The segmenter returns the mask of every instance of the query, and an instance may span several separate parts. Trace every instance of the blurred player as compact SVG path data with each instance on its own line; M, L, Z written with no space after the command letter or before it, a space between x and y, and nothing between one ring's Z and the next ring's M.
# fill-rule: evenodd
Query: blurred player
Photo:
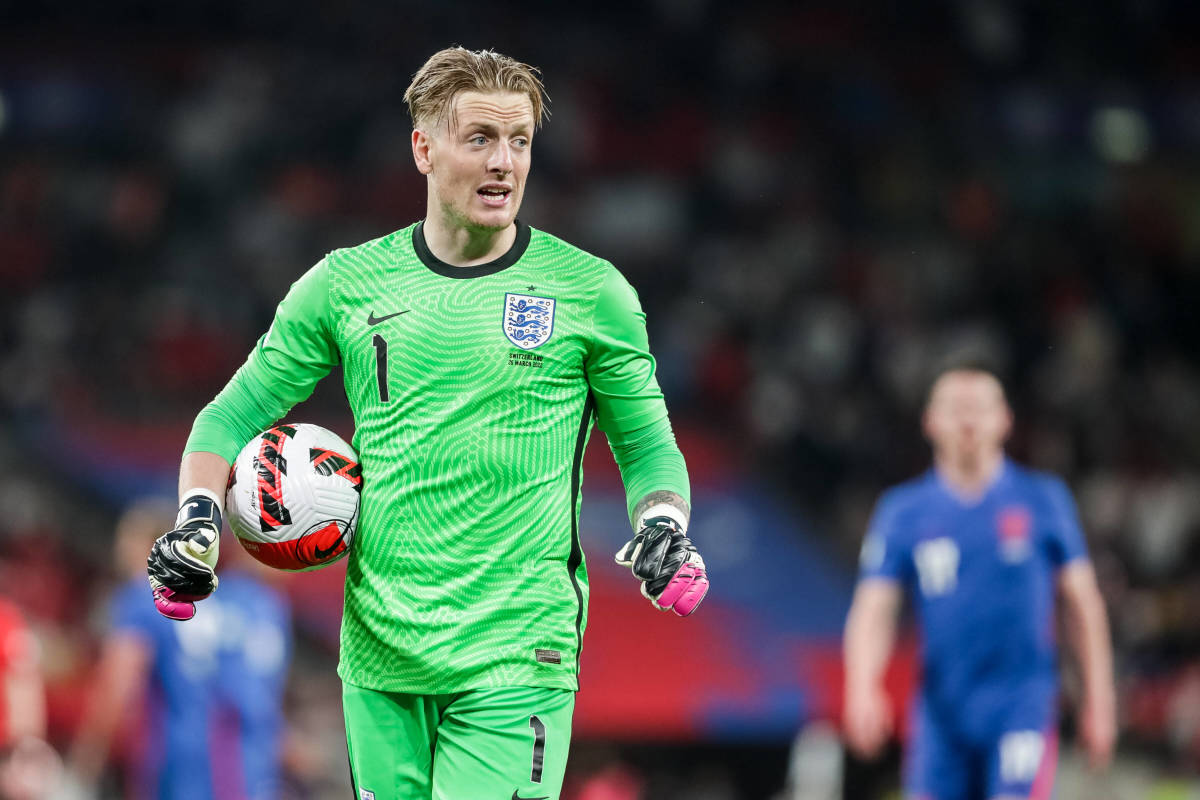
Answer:
M40 669L36 642L15 605L0 596L0 800L21 800L45 797L57 769L57 757L45 742L46 728L45 693Z
M690 488L649 353L644 315L633 290L612 265L516 219L529 173L534 132L544 117L542 84L533 68L493 52L449 48L430 57L404 94L414 123L411 144L417 169L428 178L425 220L363 245L332 251L295 283L247 362L195 422L181 467L178 527L158 540L149 559L157 606L166 615L186 620L217 585L213 570L229 463L244 444L306 397L334 365L342 364L364 479L359 529L348 561L339 671L356 798L558 798L566 762L588 590L578 528L582 458L593 421L605 432L623 477L634 536L618 554L656 606L687 616L698 606L709 586L703 562L686 534ZM686 656L677 664L648 665L648 669L686 672Z
M145 553L166 524L172 524L174 508L159 500L135 504L121 516L116 532L116 567L128 579L110 603L110 626L95 674L90 700L69 756L69 768L80 785L96 787L119 731L138 725L133 769L122 796L136 800L266 800L280 795L279 765L283 726L281 707L290 649L290 617L281 595L237 564L222 571L222 595L207 607L205 616L192 625L177 626L158 614L146 600ZM243 554L237 563L256 563Z
M934 466L926 475L887 491L879 501L862 548L861 577L845 627L845 734L850 747L867 758L877 754L892 732L894 720L880 681L894 638L902 591L911 591L920 619L923 643L923 675L905 758L904 785L907 797L929 800L1050 797L1056 758L1057 665L1054 638L1055 591L1061 595L1071 642L1081 669L1083 686L1079 731L1093 766L1102 767L1110 760L1115 734L1114 686L1107 620L1072 500L1062 480L1018 466L1006 458L1002 449L1011 427L1011 414L998 378L984 369L968 367L944 370L932 386L922 425L934 453Z

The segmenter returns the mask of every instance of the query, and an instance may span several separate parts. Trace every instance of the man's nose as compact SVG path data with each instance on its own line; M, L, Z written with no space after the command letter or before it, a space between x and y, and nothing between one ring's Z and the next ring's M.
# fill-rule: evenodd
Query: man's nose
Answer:
M489 160L488 167L489 171L501 173L507 173L512 171L513 165L511 149L507 142L500 141L493 149Z

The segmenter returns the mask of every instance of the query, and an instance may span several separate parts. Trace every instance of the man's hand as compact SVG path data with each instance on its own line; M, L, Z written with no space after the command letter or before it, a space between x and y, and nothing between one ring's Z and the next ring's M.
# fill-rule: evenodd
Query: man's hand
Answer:
M1065 617L1067 639L1077 660L1084 689L1082 703L1079 709L1079 735L1093 769L1104 769L1111 759L1117 731L1115 689L1110 635L1104 601L1101 595L1093 566L1085 559L1075 559L1058 572L1057 583L1063 601L1062 606Z
M708 592L709 582L702 557L676 521L666 516L657 516L645 520L641 529L616 554L615 559L618 564L630 567L635 577L642 581L642 593L660 610L670 609L680 616L687 616L695 611Z
M156 609L163 615L176 620L189 620L195 615L195 601L206 598L217 588L218 582L215 572L222 522L221 513L215 498L206 492L189 495L181 506L175 528L157 539L152 547L148 560L148 571Z
M879 685L848 687L845 696L844 719L843 723L846 742L859 757L870 760L877 757L892 735L894 726L892 708L888 696Z
M1103 770L1108 766L1111 760L1116 738L1116 718L1113 697L1096 698L1086 697L1079 711L1079 727L1082 743L1087 753L1090 767L1096 770Z
M58 755L50 745L36 737L24 737L13 744L7 753L0 752L0 798L7 800L41 800L48 797L62 797L56 790L61 778L62 764Z

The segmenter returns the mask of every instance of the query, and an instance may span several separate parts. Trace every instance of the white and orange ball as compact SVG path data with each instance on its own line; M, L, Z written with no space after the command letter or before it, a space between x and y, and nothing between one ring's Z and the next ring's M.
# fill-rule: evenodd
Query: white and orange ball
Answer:
M278 424L252 439L238 454L231 469L226 496L226 517L236 537L251 555L268 566L289 571L308 571L326 566L347 555L352 544L357 523L362 476L357 454L345 441L327 429L312 423Z

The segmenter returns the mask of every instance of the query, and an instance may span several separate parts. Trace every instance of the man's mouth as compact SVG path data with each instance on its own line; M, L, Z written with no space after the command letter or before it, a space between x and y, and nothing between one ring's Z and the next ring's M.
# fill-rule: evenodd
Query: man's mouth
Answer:
M477 194L486 205L494 207L502 207L507 203L512 192L509 188L497 186L488 186L477 190Z

